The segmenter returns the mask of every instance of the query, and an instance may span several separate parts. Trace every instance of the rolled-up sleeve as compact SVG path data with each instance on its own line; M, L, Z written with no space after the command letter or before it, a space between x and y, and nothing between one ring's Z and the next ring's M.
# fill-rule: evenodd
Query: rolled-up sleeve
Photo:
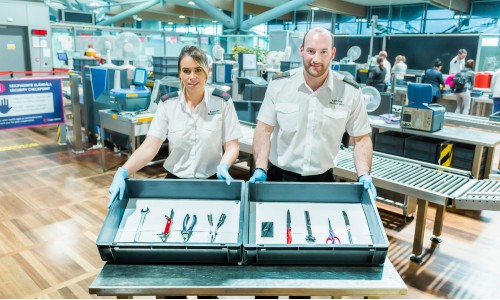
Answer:
M236 112L232 99L230 99L224 104L223 119L223 130L222 141L225 143L242 137L242 133L238 118Z
M263 102L258 115L257 120L272 126L276 126L277 120L276 110L275 109L276 99L274 90L276 89L276 83L272 81L269 85L266 92Z
M354 95L352 109L348 120L346 125L346 129L350 136L354 137L361 136L367 134L371 132L371 128L368 117L365 107L364 98L359 88Z
M158 103L158 107L147 134L148 135L154 136L159 138L164 141L166 140L167 136L169 122L168 121L168 114L167 105L163 102Z

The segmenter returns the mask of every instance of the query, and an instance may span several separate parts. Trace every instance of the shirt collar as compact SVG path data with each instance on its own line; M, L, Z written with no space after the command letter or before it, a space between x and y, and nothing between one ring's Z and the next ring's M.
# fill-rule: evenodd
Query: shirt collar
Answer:
M208 108L210 99L209 95L209 91L210 92L206 86L205 88L204 97L200 104L195 108L195 109L202 105ZM180 104L184 111L189 112L187 105L184 91L180 91Z
M305 81L304 73L304 69L302 66L297 72L299 76L297 76L297 80L299 90L302 87L307 88L307 90L311 90L310 88ZM329 68L328 71L328 75L324 83L323 84L316 92L320 89L324 87L329 88L331 93L333 90L333 83L332 72Z

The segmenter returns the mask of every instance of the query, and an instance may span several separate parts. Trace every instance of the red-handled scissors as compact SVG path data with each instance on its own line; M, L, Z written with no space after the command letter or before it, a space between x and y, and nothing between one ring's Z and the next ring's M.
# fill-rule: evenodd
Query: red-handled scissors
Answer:
M331 224L330 219L328 219L329 225L329 235L327 239L326 238L326 243L329 244L341 244L341 242L339 238L334 234Z

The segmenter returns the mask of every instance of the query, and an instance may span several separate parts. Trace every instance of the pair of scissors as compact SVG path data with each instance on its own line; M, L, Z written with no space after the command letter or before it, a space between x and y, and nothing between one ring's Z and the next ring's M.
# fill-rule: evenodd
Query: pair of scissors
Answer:
M188 215L187 213L183 221L183 229L181 232L184 242L188 242L192 234L194 226L196 225L197 221L197 216L195 215L193 215L193 219L191 224L188 228L188 224L190 217L189 213Z
M339 238L334 234L331 224L330 220L328 217L329 227L329 235L327 239L326 240L326 244L341 244L341 242Z

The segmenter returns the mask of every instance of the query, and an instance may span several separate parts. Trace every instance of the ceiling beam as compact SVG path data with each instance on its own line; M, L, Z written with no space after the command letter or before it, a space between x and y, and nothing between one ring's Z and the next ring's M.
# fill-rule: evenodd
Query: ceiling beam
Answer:
M430 4L443 8L455 11L457 12L468 13L470 12L471 1L469 0L430 0Z
M364 6L351 3L340 0L316 0L309 6L314 6L319 8L323 10L345 15L349 15L361 17L366 17L366 7ZM456 1L458 0L453 0Z

